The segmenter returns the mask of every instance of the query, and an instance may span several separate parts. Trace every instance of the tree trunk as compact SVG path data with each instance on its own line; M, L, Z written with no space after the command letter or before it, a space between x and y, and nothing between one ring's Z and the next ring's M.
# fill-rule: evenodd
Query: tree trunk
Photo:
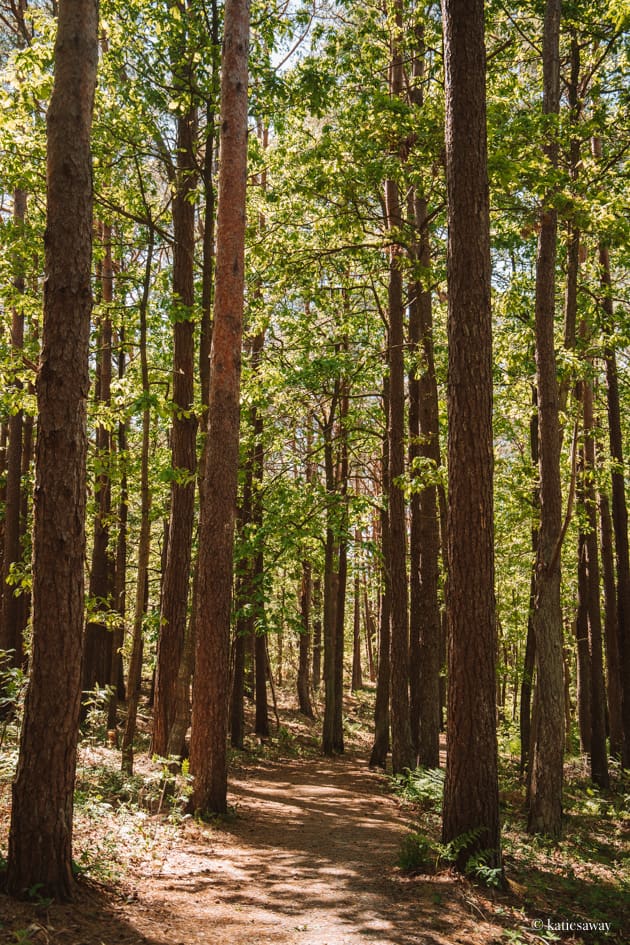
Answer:
M440 538L439 533L437 485L434 479L412 494L410 540L411 582L411 639L417 643L411 650L411 711L412 735L418 764L431 768L439 767L441 635L441 622L438 595ZM409 379L410 464L417 458L424 461L421 470L435 476L441 464L439 442L439 411L434 359L431 291L418 281L413 287L409 311L409 343L421 360ZM420 235L416 256L423 271L428 272L431 264L426 199L417 196L414 201L414 220Z
M122 648L124 640L126 611L127 543L129 499L128 491L127 458L127 420L121 420L118 429L118 459L120 470L120 490L118 506L118 532L116 548L114 574L112 590L113 598L112 604L119 618L112 633L112 650L110 676L112 686L108 707L107 727L109 732L116 731L118 702L125 699L124 674L122 659ZM124 380L125 370L125 357L124 334L121 334L118 358L118 372L119 380Z
M151 231L147 250L142 300L140 306L140 353L143 403L141 464L140 475L140 532L138 542L137 578L131 652L127 684L127 714L122 743L122 770L131 775L133 771L133 743L135 735L138 703L140 692L143 644L143 623L146 610L151 534L150 514L152 497L149 480L149 455L151 415L150 408L150 386L147 355L147 312L150 288L153 251L153 232Z
M21 406L11 414L8 426L8 447L6 455L6 487L4 507L4 546L2 558L2 572L0 626L0 650L11 651L8 665L21 666L23 662L23 628L21 618L21 596L16 596L16 589L8 582L13 564L19 563L22 557L21 538L23 533L22 510L22 464L24 413ZM19 370L24 344L24 313L19 303L13 308L11 330L11 352L17 369L13 387L18 398L23 387L19 377ZM25 192L19 189L14 192L13 223L19 234L23 230L25 222L27 197ZM23 295L25 287L22 253L19 248L15 254L13 286L18 296Z
M221 132L214 319L212 344L207 463L199 535L199 584L196 623L196 647L190 761L194 784L190 807L203 813L224 813L227 808L227 749L230 619L233 566L233 541L239 455L239 410L244 274L245 206L247 165L247 111L249 12L247 0L226 0L221 85Z
M584 380L580 384L583 414L584 443L583 447L585 480L583 490L585 516L588 523L588 530L584 537L588 624L588 636L591 678L591 704L590 708L591 726L590 753L591 777L599 787L606 788L610 784L607 759L605 701L600 594L600 575L598 554L596 501L594 478L596 474L595 461L595 429L593 409L593 391L589 380Z
M308 718L312 719L314 715L310 695L310 682L309 665L311 628L310 630L311 610L312 582L311 565L307 560L302 562L302 576L300 592L300 607L301 629L299 636L299 662L297 680L297 688L299 711Z
M352 668L351 689L355 691L363 688L363 683L361 659L361 588L360 577L357 573L354 582L353 623L353 651Z
M615 582L612 527L608 496L600 490L598 503L599 511L600 539L605 611L604 629L606 653L607 692L610 742L610 753L613 758L620 759L623 744L622 687L620 668L616 589Z
M589 592L588 555L586 547L586 534L581 528L578 540L578 606L574 624L576 644L578 725L580 738L580 750L586 754L590 753L592 725L591 711L592 699L591 660L589 641ZM581 487L578 496L578 501L583 505L584 500ZM584 474L583 466L579 473Z
M382 560L380 632L378 670L375 706L375 728L374 739L369 762L370 767L385 767L390 744L390 616L389 551L390 536L389 531L389 517L387 508L383 502L380 513L381 543ZM384 382L383 401L386 420L386 429L383 437L382 480L382 491L385 496L389 489L389 435L387 427L387 419L389 415L389 382L386 376Z
M333 451L333 436L335 412L339 393L339 381L335 386L335 391L328 415L323 424L324 444L324 460L326 487L328 500L326 514L327 518L324 561L323 618L323 650L324 712L322 739L322 749L325 755L332 755L335 750L335 724L337 697L336 687L337 683L336 666L337 627L336 610L338 602L338 574L335 568L336 559L335 511L333 507L336 497L335 465Z
M536 570L536 597L533 618L537 664L537 681L535 689L528 799L529 803L528 831L557 838L561 835L564 732L563 711L563 635L560 593L560 554L562 511L561 503L559 401L554 335L555 313L555 272L557 229L557 210L550 204L542 210L536 270L535 328L539 425L540 493L541 522L538 542ZM557 116L559 111L559 46L560 0L546 0L543 45L543 111L545 115ZM558 160L557 131L553 127L544 150L548 163L555 168Z
M263 737L268 737L270 732L267 690L268 660L264 614L265 609L264 555L262 546L263 500L262 491L264 474L263 415L255 404L251 410L251 418L254 440L251 459L253 484L252 493L252 523L256 536L257 551L254 557L251 578L251 587L252 597L250 601L254 614L254 619L252 629L255 635L254 645L255 667L255 733ZM259 331L253 340L252 351L252 371L254 376L259 373L262 353L264 345L264 331Z
M312 668L312 685L315 692L319 689L321 682L321 665L322 643L321 590L321 580L318 576L313 582L313 609L314 613L313 624L313 645Z
M385 202L388 228L390 232L388 306L389 328L387 349L389 370L389 457L390 467L389 490L389 555L391 606L391 639L390 643L392 768L395 774L414 767L409 711L409 640L406 519L405 500L402 482L405 471L405 392L403 275L402 267L403 250L399 242L403 222L397 181L389 178L385 183ZM391 28L390 45L389 89L392 100L401 98L403 90L402 19L402 0L393 0L392 9L394 22Z
M494 586L493 517L492 364L489 211L487 175L484 16L483 0L443 0L445 39L447 188L449 232L447 266L449 295L448 314L449 371L448 378L448 541L449 587L447 597L448 665L447 763L444 794L443 837L445 843L472 831L470 842L464 844L456 862L461 870L473 853L487 850L491 866L501 866L497 761L495 668L497 647Z
M537 519L532 526L531 541L533 560L530 582L526 643L520 697L520 774L527 773L531 738L531 701L534 684L536 659L533 620L536 590L536 565L540 508L538 483L532 490L532 506ZM531 389L532 401L532 411L529 428L531 462L534 469L538 469L539 453L538 404L537 389L534 384Z
M376 682L376 669L374 655L374 640L376 636L376 631L366 584L363 589L365 624L366 651L368 662L370 682Z
M343 718L343 697L344 687L343 683L345 640L345 611L347 584L348 540L348 483L349 467L347 422L349 407L348 383L345 378L341 384L338 440L339 448L337 487L340 498L340 511L338 561L334 631L335 635L334 658L335 689L333 731L333 747L336 752L343 753L344 749ZM346 337L343 343L343 351L348 352L348 342Z
M188 620L188 598L194 513L197 460L196 451L196 420L193 414L195 349L193 313L194 296L195 194L196 172L195 140L197 123L196 106L190 105L185 114L178 118L178 140L176 190L173 200L174 253L173 270L173 314L174 322L172 460L173 474L168 546L162 596L161 622L157 656L152 753L166 757L170 730L175 716L177 695L177 682Z
M108 612L111 606L112 584L112 564L110 547L111 491L110 471L112 447L111 429L107 422L100 422L96 429L95 457L97 465L95 488L95 515L88 597L93 616L87 623L85 633L82 679L83 694L111 684L112 648L112 634L106 620L99 620L98 612ZM113 268L110 225L100 224L99 228L104 259L100 265L102 312L98 332L96 398L98 405L107 410L111 403L112 362L112 327L110 309L113 299ZM88 708L84 703L83 712Z
M13 895L25 895L34 887L41 896L70 899L74 886L72 867L72 817L80 700L84 594L86 450L86 407L89 385L88 360L91 304L92 196L90 137L98 54L98 8L91 0L60 0L55 55L55 79L48 115L46 266L42 351L37 390L39 412L35 496L33 588L33 635L30 679L27 692L18 767L14 784L6 887Z
M628 516L625 492L623 442L616 356L614 349L609 348L606 352L606 388L610 452L613 463L611 474L612 488L612 514L617 576L617 600L618 642L622 691L622 710L623 732L622 762L625 768L630 768L630 555L628 537ZM599 256L602 285L604 291L603 308L607 324L612 328L614 321L609 253L607 247L600 245Z

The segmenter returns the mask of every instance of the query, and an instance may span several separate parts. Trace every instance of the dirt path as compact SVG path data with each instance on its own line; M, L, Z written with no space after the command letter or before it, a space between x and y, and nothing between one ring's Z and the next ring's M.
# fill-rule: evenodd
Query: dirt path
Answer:
M465 885L446 874L433 877L407 877L395 868L400 842L411 824L395 799L386 793L382 776L369 771L364 758L352 755L330 761L319 757L266 762L236 773L230 780L230 802L237 812L233 820L213 826L187 821L156 853L145 857L139 848L120 890L87 888L73 906L41 905L38 910L0 897L0 942L36 945L250 945L450 945L499 942L502 928L488 921Z
M383 793L383 779L368 770L364 759L348 757L331 762L320 758L266 764L230 781L230 802L236 806L237 818L219 829L191 824L185 831L183 842L170 852L157 876L144 876L138 885L139 911L167 934L156 941L188 945L368 945L443 945L469 941L474 936L488 943L496 930L471 914L457 885L446 877L424 880L406 878L394 869L400 841L409 826L395 799ZM440 907L448 898L448 910Z

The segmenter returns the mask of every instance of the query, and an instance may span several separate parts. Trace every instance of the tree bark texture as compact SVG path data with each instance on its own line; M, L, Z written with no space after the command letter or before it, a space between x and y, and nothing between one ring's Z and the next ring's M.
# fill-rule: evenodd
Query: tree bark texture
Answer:
M430 481L419 490L413 490L410 507L410 706L412 735L417 764L435 769L439 764L441 642L441 622L438 596L440 539L439 532L437 484ZM440 465L438 396L434 360L431 292L419 281L413 285L409 308L409 343L419 361L409 377L409 393L410 463L417 459L424 461L423 470L435 475ZM416 195L413 201L413 218L419 233L416 260L427 275L431 264L429 239L427 229L427 204L425 199Z
M537 482L532 491L532 505L535 517L532 522L531 543L533 557L530 584L527 630L520 695L520 713L519 726L521 742L520 751L520 766L521 774L525 774L528 766L531 736L531 710L535 671L535 640L533 623L536 589L536 563L540 512L539 505L539 490ZM529 427L530 449L531 462L534 469L538 469L539 459L538 401L536 384L531 387L532 409Z
M177 694L177 683L187 624L197 463L196 446L197 422L193 414L195 345L192 309L194 301L194 282L195 208L193 200L196 178L195 141L197 120L195 108L193 104L178 120L178 141L176 190L173 201L174 251L173 272L173 300L174 322L172 456L173 475L167 556L162 593L161 623L157 658L152 753L166 757L170 729L174 719Z
M609 783L606 738L606 708L603 663L602 625L600 599L600 574L598 548L597 511L594 478L596 473L595 462L595 432L593 399L593 390L589 379L581 381L584 443L583 448L583 462L585 478L583 489L584 508L588 529L584 537L583 551L585 559L588 625L588 641L590 661L591 689L590 717L591 721L590 758L592 780L602 788L608 787Z
M6 489L4 507L4 545L2 559L2 572L0 627L0 650L12 651L8 663L13 666L20 666L23 661L23 627L21 595L16 597L15 589L8 581L11 571L11 565L19 562L22 556L21 539L24 529L22 510L22 468L24 413L21 407L11 414L8 425L8 444L6 456ZM19 304L13 308L11 328L11 351L17 367L21 358L24 345L24 313ZM18 233L24 226L26 215L27 196L23 190L15 190L14 195L13 221ZM14 264L15 271L13 285L18 295L24 294L25 284L21 253L17 252ZM17 375L13 385L18 397L22 388L22 384Z
M247 165L247 110L249 10L248 0L226 0L221 85L221 124L214 323L212 340L207 465L200 525L199 584L190 761L194 782L191 806L198 811L224 813L227 806L227 749L230 619L233 566L233 545L239 454L239 408L244 276L245 205Z
M615 581L612 524L608 496L601 491L598 498L600 544L604 597L604 628L606 659L606 672L610 746L610 756L620 760L623 743L622 689L620 670L616 588Z
M628 516L624 475L625 471L617 363L615 349L609 349L606 353L606 389L610 453L613 464L611 475L612 487L612 516L617 576L617 600L618 644L620 659L620 673L622 689L622 711L623 733L622 760L623 766L630 769L630 553L628 535ZM604 292L603 309L608 323L612 328L614 317L609 251L605 245L599 247L599 257L602 285Z
M537 674L532 723L528 802L528 831L557 838L561 835L564 734L563 634L560 592L560 548L562 524L562 501L560 471L560 447L559 402L554 335L555 319L555 273L557 234L557 211L550 205L542 209L536 269L535 327L539 430L540 507L541 517L536 566L536 595L533 618L533 625L536 644ZM560 78L559 48L560 0L546 0L543 45L543 114L557 117L559 110ZM557 132L554 125L550 130L544 150L549 166L556 167L558 159Z
M64 899L72 896L72 817L80 700L84 596L86 449L86 406L89 386L88 357L91 306L92 194L90 139L98 55L98 7L92 0L60 0L55 56L55 80L48 116L46 267L42 352L37 385L39 416L36 468L33 577L33 637L31 667L12 806L7 879L9 891L17 896L36 886L40 895Z
M447 597L448 665L447 762L444 796L443 835L445 843L470 832L470 842L464 844L457 863L462 869L471 853L488 849L493 866L501 864L497 767L495 666L497 645L494 586L492 391L492 351L490 289L489 209L487 171L485 84L484 10L483 0L442 0L445 38L447 184L449 232L447 265L449 293L448 320L449 365L448 382L448 466L449 470L448 535L449 589Z
M389 516L387 507L383 503L380 513L382 571L381 580L382 585L381 596L380 629L378 668L375 708L374 740L369 761L370 767L385 767L387 755L390 748L390 599L389 572ZM382 494L387 495L389 488L389 436L387 427L389 412L389 381L385 377L383 387L383 400L386 425L382 447Z
M133 771L133 742L135 736L142 667L143 637L143 623L146 610L151 539L151 527L150 518L152 497L149 480L149 458L151 414L150 407L150 385L147 354L147 310L149 297L153 251L153 234L151 233L147 250L142 300L140 307L140 354L143 400L140 484L140 531L138 542L137 576L131 651L127 685L127 713L122 743L122 770L131 775Z
M300 593L300 608L301 630L299 637L299 662L297 680L297 688L299 711L309 719L314 717L310 694L310 672L311 615L312 581L312 570L310 562L303 560Z
M389 253L388 311L389 421L389 557L391 604L390 668L391 674L391 740L393 773L414 767L409 710L409 636L406 509L402 481L405 471L405 380L404 353L403 248L398 242L402 228L402 215L398 183L392 178L385 181L385 204L391 243ZM394 0L392 8L394 22L391 29L390 47L389 90L392 99L399 99L403 93L402 2Z
M103 687L111 684L112 648L112 634L106 623L98 619L98 611L104 612L110 609L111 603L113 569L110 548L111 489L110 468L112 445L111 430L108 423L99 423L96 429L95 455L97 464L95 487L95 511L91 562L88 594L93 615L86 625L83 657L82 686L84 694L90 692L98 686ZM101 298L103 309L99 320L97 342L97 378L95 395L98 404L108 409L111 401L112 363L112 326L109 307L113 300L113 267L110 225L100 224L99 229L104 259L100 265Z

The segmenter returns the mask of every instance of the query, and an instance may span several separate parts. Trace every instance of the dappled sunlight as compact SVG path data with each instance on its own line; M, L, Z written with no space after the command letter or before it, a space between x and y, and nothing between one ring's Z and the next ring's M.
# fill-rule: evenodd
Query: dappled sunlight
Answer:
M444 945L458 942L463 919L459 909L451 909L448 915L435 916L436 890L445 881L432 878L409 879L395 868L399 844L408 826L395 800L382 792L382 776L370 772L363 761L345 757L332 764L327 759L301 759L299 763L264 764L232 780L229 797L237 816L220 823L204 824L189 823L185 829L185 842L172 850L155 878L147 903L156 906L168 898L172 921L185 926L193 895L196 915L206 923L219 911L229 924L229 945L270 941L259 934L251 938L252 928L273 930L273 941L309 945L361 945L367 941L385 945Z

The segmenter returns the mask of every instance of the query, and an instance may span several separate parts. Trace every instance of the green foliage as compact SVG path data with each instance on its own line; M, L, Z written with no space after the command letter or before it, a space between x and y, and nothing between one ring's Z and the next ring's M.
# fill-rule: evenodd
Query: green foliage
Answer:
M406 872L420 872L426 869L434 852L434 846L431 840L422 834L414 831L406 834L401 842L397 862L397 866L402 870Z
M441 811L445 774L443 769L436 769L418 768L413 771L407 771L392 778L393 789L405 800L418 805L424 810Z
M0 651L0 716L1 720L0 727L0 749L3 748L9 725L19 723L27 681L26 675L22 667L16 667L11 664L12 651Z

